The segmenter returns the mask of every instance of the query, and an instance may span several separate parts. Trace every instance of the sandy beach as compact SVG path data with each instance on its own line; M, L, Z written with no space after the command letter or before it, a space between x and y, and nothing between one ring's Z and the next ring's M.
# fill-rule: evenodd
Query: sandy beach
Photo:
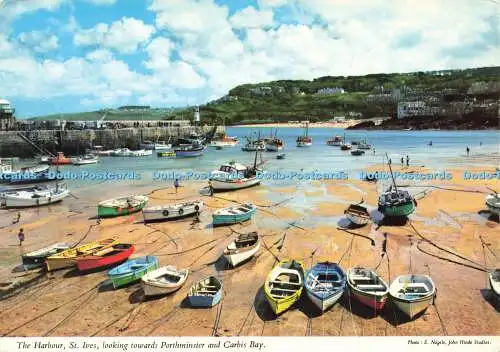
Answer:
M499 309L490 295L486 270L499 267L500 244L498 219L489 218L483 203L489 188L498 189L498 180L462 181L462 169L450 170L456 177L449 181L427 181L417 184L397 182L410 190L417 185L418 208L405 226L381 226L371 223L364 227L347 231L340 228L346 206L363 198L371 210L377 207L378 184L359 180L315 181L305 187L270 187L264 183L257 187L230 193L218 193L213 197L200 194L201 182L185 183L177 195L171 187L155 190L151 187L139 190L150 196L150 205L197 199L202 199L207 205L198 222L192 219L144 225L141 213L97 222L95 218L98 199L79 191L59 205L23 211L19 224L12 224L18 211L0 210L0 335L5 336L185 336L189 335L220 336L305 336L497 335L500 328ZM398 275L410 273L431 275L437 287L437 298L422 316L410 321L390 303L379 316L346 296L321 316L305 295L288 311L276 318L264 298L262 286L267 275L278 259L301 259L307 269L314 263L327 260L339 263L344 270L356 266L373 267L389 283ZM191 273L185 285L176 293L155 299L145 299L140 283L115 290L106 283L106 271L80 275L76 270L63 270L49 273L39 270L25 272L19 269L20 253L34 250L56 242L84 242L111 237L134 244L137 248L134 256L157 255L161 264L190 268ZM263 246L252 260L234 269L227 267L220 254L237 233L256 229L263 237ZM207 275L218 275L224 283L223 301L211 309L191 309L185 302L186 293L193 282ZM219 208L247 200L257 205L258 210L252 221L234 226L213 228L210 213ZM26 240L21 249L18 245L17 232L21 226L26 231ZM304 196L311 206L299 207L293 201ZM387 255L381 257L385 233L387 237ZM474 171L494 171L494 167L483 169ZM419 171L418 167L404 171Z

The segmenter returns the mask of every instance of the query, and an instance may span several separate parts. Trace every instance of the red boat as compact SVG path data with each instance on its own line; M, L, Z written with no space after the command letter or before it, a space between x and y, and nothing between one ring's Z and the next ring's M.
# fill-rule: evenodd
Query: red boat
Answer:
M119 243L112 246L105 248L101 251L97 252L90 256L85 256L77 258L76 264L78 271L86 271L98 269L112 266L123 262L129 258L135 250L135 247L131 244Z
M374 270L359 267L348 269L347 278L348 290L351 297L355 298L364 305L373 309L377 312L383 309L388 296L389 287L382 278L377 275Z
M55 165L64 165L71 164L72 162L71 158L66 157L63 152L58 152L56 157L50 159L50 164Z

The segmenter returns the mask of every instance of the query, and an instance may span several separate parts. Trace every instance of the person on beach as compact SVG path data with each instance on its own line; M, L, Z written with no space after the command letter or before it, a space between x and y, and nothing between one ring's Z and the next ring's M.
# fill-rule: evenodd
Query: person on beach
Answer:
M467 156L469 156L470 150L468 146L466 148L466 152Z
M208 181L209 187L209 195L212 196L213 196L213 192L214 193L212 184L211 180Z
M21 228L18 234L19 244L19 246L22 246L22 242L25 240L25 236L23 228Z
M409 159L410 161L408 154L406 157L406 166L409 167Z
M401 165L403 168L404 164L404 157L401 157Z
M178 193L178 189L180 186L179 180L177 177L174 182L175 191L176 195Z
M388 162L388 164L391 165L392 163L392 161L389 157Z

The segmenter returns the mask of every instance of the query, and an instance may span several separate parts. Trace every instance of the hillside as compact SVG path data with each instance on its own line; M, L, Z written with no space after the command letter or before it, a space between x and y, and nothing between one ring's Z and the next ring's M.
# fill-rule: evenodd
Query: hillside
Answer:
M82 121L91 121L100 120L105 113L106 115L105 121L128 120L134 120L138 119L149 120L174 119L176 111L180 111L182 109L152 109L137 111L127 111L116 109L108 109L104 110L89 112L75 113L55 114L30 118L30 120L53 120Z

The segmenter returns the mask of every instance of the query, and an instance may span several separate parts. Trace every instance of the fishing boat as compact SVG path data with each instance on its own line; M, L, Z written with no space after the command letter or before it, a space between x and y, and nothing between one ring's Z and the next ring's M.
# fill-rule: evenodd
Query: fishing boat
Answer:
M108 276L112 283L115 289L120 287L140 280L143 276L159 267L158 257L152 256L145 256L142 257L131 259L122 264L108 271Z
M155 148L155 143L151 141L146 140L139 144L139 146L140 148L146 150L154 150Z
M53 180L49 172L50 167L46 165L37 166L21 168L20 170L9 173L3 173L0 178L7 181L11 184L15 184L36 183L52 181Z
M142 149L138 150L135 150L129 151L128 155L125 156L132 157L142 157L149 156L153 154L153 151L151 150Z
M351 144L342 143L341 142L340 149L345 151L347 150L351 150L352 148Z
M428 306L432 304L436 293L436 288L431 278L426 275L403 275L397 277L391 284L389 288L389 294L395 305L411 319L428 308Z
M159 151L161 152L157 152L157 157L174 157L176 156L176 152L174 151Z
M365 154L366 153L362 150L357 149L355 150L351 150L351 155L356 156L361 156Z
M365 225L369 222L371 218L367 208L358 204L351 204L344 212L344 213L349 220L356 225L361 226Z
M270 140L265 144L266 146L266 151L271 152L277 152L284 149L284 143L281 139L275 138Z
M88 256L103 249L112 246L118 242L114 239L104 239L92 242L73 248L68 249L54 255L47 257L46 262L47 266L47 270L50 271L61 269L74 266L78 257Z
M241 234L233 241L226 247L223 254L226 260L234 267L243 262L244 262L256 254L260 248L261 241L259 236L257 232L249 232L251 233Z
M246 203L238 206L224 208L216 210L212 215L213 222L213 226L222 225L234 224L249 220L253 215L256 211L256 206L250 203Z
M69 195L69 190L64 186L57 185L55 188L48 188L41 190L23 190L10 193L9 191L2 196L2 200L6 208L15 208L36 207L53 204L61 201Z
M204 205L203 201L199 200L195 201L173 204L158 206L148 207L143 209L144 222L165 221L196 215L200 213L203 209Z
M388 297L389 287L383 279L377 275L375 271L365 268L358 267L347 270L347 278L348 290L350 295L364 305L374 309L376 311L382 310Z
M187 296L189 302L192 307L211 307L217 305L220 301L222 297L222 283L214 276L204 278L197 282L191 287Z
M494 214L500 216L500 196L496 193L488 195L487 194L486 201L486 205L489 211Z
M56 157L51 158L49 163L52 165L68 165L72 163L72 159L65 156L63 152L58 152Z
M299 147L307 147L312 146L312 136L311 138L308 134L309 123L305 123L304 133L302 136L298 136L296 142L296 146Z
M357 148L360 150L369 150L373 147L366 141L364 140L359 142Z
M315 264L307 273L305 280L305 285L306 293L310 300L323 312L335 304L341 297L346 287L346 278L345 274L339 265L335 263L325 262Z
M86 256L78 257L76 261L76 266L79 271L86 271L100 269L109 267L123 262L129 258L134 252L135 248L132 244L124 243L117 243L105 248L95 252L90 255Z
M332 138L327 140L326 144L329 146L336 146L340 147L343 142L343 137L339 136L335 136Z
M130 155L130 149L126 148L117 148L119 149L112 150L110 154L110 156L117 157L126 157Z
M232 147L236 146L239 142L237 138L238 137L229 137L224 133L211 140L213 141L211 141L208 145L210 147L218 148L217 147L223 148Z
M497 301L500 303L500 269L495 269L494 271L490 272L489 277L489 281L492 292Z
M168 294L176 291L182 287L186 280L189 274L189 269L178 269L177 267L169 265L167 266L161 267L146 274L141 278L141 280L145 296L155 296Z
M259 140L251 141L251 140L247 138L247 142L241 149L242 151L251 152L258 151L262 151L266 149L266 145L264 141L263 140Z
M278 315L290 308L300 297L303 289L304 279L304 272L302 262L293 260L285 260L279 262L272 270L265 281L264 288L265 297L274 313Z
M112 217L126 215L134 213L139 211L143 209L148 201L148 197L140 195L133 195L131 196L123 197L106 200L98 203L98 217Z
M172 147L173 146L169 143L164 142L166 141L156 141L158 142L154 143L154 150L170 150Z
M176 153L176 157L181 158L202 156L205 150L205 146L201 144L194 143L186 146L180 146L174 149L175 153Z
M30 252L22 255L22 263L25 270L30 270L35 268L42 267L45 265L46 258L50 256L54 255L70 248L71 246L66 243L57 243L47 247Z
M281 153L277 155L277 159L280 160L282 160L286 158L286 154L282 153Z
M228 191L241 189L251 187L260 184L261 178L257 177L257 173L261 172L262 170L258 168L257 161L257 151L256 153L254 163L252 166L247 166L237 163L234 161L224 164L217 170L212 172L209 181L213 191Z
M90 154L82 157L74 158L72 160L72 164L75 165L79 165L77 166L83 165L94 164L98 163L99 159L95 156Z

